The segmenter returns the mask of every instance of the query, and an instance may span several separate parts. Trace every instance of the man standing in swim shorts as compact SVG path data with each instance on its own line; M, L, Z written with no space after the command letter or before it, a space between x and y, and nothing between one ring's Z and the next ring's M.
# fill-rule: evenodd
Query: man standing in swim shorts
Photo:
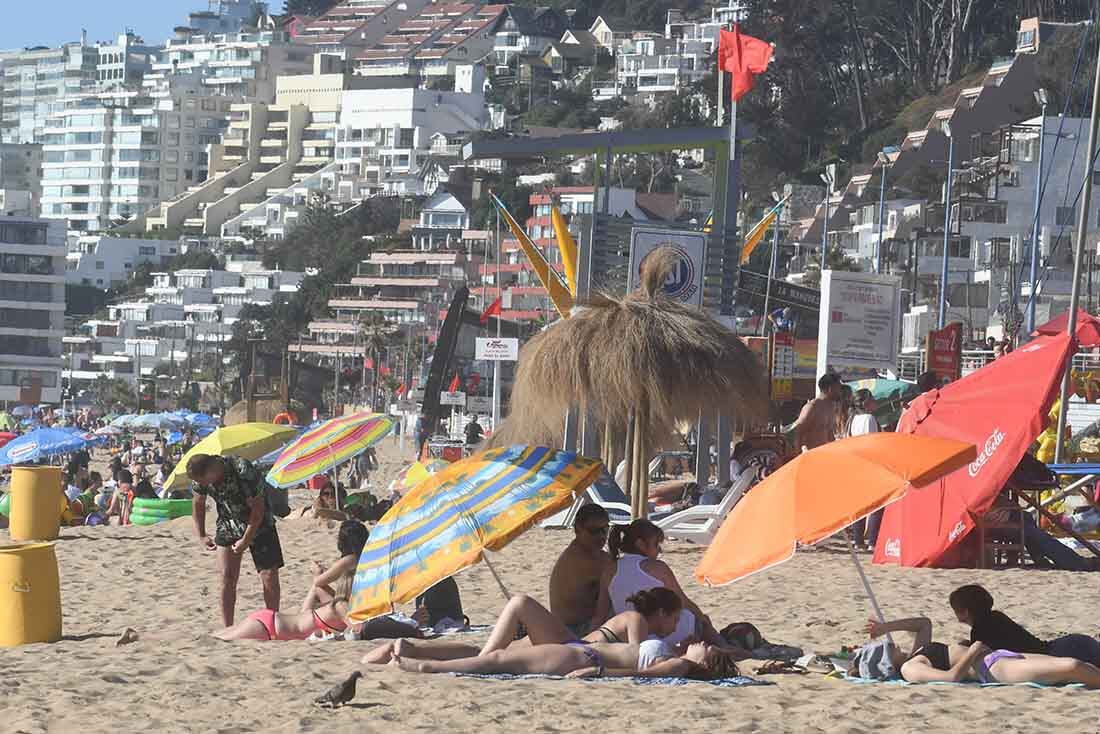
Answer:
M238 580L243 552L249 550L262 583L266 608L277 611L280 603L279 569L284 563L273 515L266 501L266 481L250 462L241 459L200 454L188 460L187 474L194 483L193 524L201 546L208 551L216 551L221 578L220 606L223 622L226 627L233 625ZM217 511L216 531L213 540L205 533L206 499L209 495L214 500Z

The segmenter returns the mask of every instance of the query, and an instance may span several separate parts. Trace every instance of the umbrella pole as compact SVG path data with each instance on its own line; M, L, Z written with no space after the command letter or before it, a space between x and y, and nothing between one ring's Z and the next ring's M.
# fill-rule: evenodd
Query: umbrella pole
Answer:
M863 569L855 549L850 530L845 530L845 536L848 543L849 551L857 572L870 601L879 622L884 623L886 620L876 598ZM887 637L892 643L892 639L887 633Z
M634 421L633 469L632 486L632 514L635 519L646 517L648 508L648 460L645 436L646 417L644 407L640 406L635 410Z
M495 568L489 560L488 550L482 553L482 559L494 578L505 600L509 600L511 597L510 593L503 583Z
M632 489L633 461L634 422L633 415L628 417L623 456L624 470L623 486L619 488L625 493L630 494ZM609 467L609 472L615 477L617 467Z

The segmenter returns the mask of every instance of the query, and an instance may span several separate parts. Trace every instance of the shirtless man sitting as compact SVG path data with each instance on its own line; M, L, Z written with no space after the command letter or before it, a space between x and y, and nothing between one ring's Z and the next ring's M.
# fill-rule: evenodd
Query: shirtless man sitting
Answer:
M836 420L836 401L840 398L842 381L836 373L827 373L818 380L819 395L804 406L795 424L795 450L800 451L804 448L811 450L834 440Z
M556 561L550 579L549 595L551 612L580 638L589 632L599 596L600 581L606 569L614 569L614 562L604 547L608 536L610 519L606 509L597 504L588 504L581 507L577 513L574 524L575 537Z

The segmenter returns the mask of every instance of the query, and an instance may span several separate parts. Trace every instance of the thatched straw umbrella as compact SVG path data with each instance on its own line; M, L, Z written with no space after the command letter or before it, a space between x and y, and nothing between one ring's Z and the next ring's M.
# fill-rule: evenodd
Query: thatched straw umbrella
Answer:
M668 439L678 421L693 423L702 415L718 414L753 419L767 414L768 390L762 365L734 333L700 309L692 308L666 297L661 286L677 262L674 251L665 247L650 254L642 265L640 289L621 298L598 295L575 310L570 318L561 320L529 341L521 351L511 398L510 415L493 436L491 444L532 443L560 448L566 413L575 404L604 426L606 451L608 433L627 437L628 464L633 467L635 504L644 513L645 501L637 497L648 459L648 449Z

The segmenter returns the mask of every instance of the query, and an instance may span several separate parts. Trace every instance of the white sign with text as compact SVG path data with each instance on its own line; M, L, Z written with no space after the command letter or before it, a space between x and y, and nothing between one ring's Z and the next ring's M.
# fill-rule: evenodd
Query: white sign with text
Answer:
M822 273L817 372L819 376L830 370L845 374L874 370L896 370L900 336L899 310L900 306L900 286L898 278L859 272L835 271L827 270Z
M518 360L519 340L515 338L484 338L478 337L476 341L476 348L475 359L487 361L514 361Z

